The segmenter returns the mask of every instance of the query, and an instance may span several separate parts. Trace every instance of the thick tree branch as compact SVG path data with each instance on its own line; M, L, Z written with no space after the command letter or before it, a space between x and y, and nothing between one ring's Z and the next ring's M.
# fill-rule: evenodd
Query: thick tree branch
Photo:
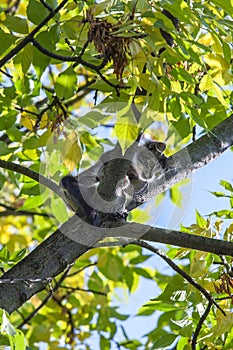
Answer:
M15 47L6 55L0 60L0 68L4 66L4 65L27 45L32 39L35 35L37 33L38 33L41 28L51 19L63 8L68 1L69 0L63 0L58 7L51 11L45 19L36 27L32 30L32 32L27 35L23 40L19 42L19 44Z
M133 223L129 223L120 227L106 229L90 226L75 216L69 220L18 264L2 276L3 279L25 278L40 279L45 282L47 278L55 277L58 274L63 271L65 267L98 243L102 239L109 236L122 237L126 237L170 244L191 249L196 249L220 255L226 255L233 256L233 243L208 238L179 232L171 231ZM193 171L205 165L210 161L214 159L222 153L233 144L233 116L232 116L213 129L212 134L203 136L197 141L187 147L189 158L185 157L185 150L178 152L178 158L180 166L176 175L166 179L167 181L156 189L155 185L149 192L148 198L163 191L187 176ZM31 283L31 284L20 282L7 285L0 284L0 307L5 308L9 312L14 311L33 295L45 287L46 282ZM7 162L0 161L0 166L30 176L21 170L19 165L10 167ZM33 177L36 181L40 181L39 174L37 178ZM42 184L46 185L46 181Z
M18 308L32 296L44 288L48 282L48 278L52 278L60 273L70 264L80 256L96 245L99 241L108 236L123 237L129 237L133 239L141 239L155 242L166 243L178 246L210 252L217 254L233 256L233 243L193 235L181 232L171 231L134 223L129 223L121 227L104 229L91 226L80 220L77 216L73 216L48 238L26 257L10 270L5 273L1 278L4 279L12 279L16 278L25 279L25 283L21 281L7 284L0 284L0 307L5 308L8 312L12 312ZM26 280L30 278L36 280L34 278L41 279L33 283L28 284Z

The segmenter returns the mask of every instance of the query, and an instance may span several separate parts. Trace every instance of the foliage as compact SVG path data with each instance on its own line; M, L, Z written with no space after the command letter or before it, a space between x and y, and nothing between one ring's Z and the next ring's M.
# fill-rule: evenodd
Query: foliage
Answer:
M35 0L5 1L0 3L0 158L41 173L57 183L67 173L85 169L98 160L101 154L118 140L124 152L134 142L141 129L154 140L158 139L167 143L167 154L175 152L195 138L195 130L207 132L231 115L232 87L232 24L233 6L231 1L141 0L137 1L119 0L115 1ZM166 248L167 255L182 265L185 272L216 298L221 293L220 307L224 310L225 315L216 307L211 309L201 325L200 318L208 308L208 301L202 294L179 275L162 273L147 266L150 255L137 246L128 246L124 248L95 249L81 257L75 264L51 282L50 286L22 306L19 313L15 312L10 317L2 310L0 345L10 345L12 349L39 348L44 342L49 349L78 348L164 349L175 344L178 350L191 350L191 339L200 325L196 349L232 349L232 277L225 267L231 265L231 259L224 260L211 254L185 249ZM0 175L1 234L0 267L3 272L18 262L60 224L66 221L71 214L59 197L27 176L2 169ZM135 293L142 279L152 280L162 292L140 308L138 316L147 317L155 313L158 321L143 339L131 338L124 327L125 321L131 317L118 311L117 293ZM216 197L226 196L230 201L230 208L209 214L217 220L212 224L197 212L197 224L181 228L187 232L210 237L221 235L221 220L232 219L232 185L223 180L221 184L227 193L213 192ZM131 219L143 222L150 218L148 210L137 209L131 214ZM233 228L231 223L222 237L231 241ZM178 188L170 190L171 199L176 204L179 194ZM217 261L220 265L212 270L212 264Z

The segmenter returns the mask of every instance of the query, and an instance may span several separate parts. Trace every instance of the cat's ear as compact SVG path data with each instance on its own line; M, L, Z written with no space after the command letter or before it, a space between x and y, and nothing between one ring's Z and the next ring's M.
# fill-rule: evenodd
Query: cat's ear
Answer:
M158 142L156 141L155 143L156 149L159 153L163 153L166 148L166 144L163 142Z

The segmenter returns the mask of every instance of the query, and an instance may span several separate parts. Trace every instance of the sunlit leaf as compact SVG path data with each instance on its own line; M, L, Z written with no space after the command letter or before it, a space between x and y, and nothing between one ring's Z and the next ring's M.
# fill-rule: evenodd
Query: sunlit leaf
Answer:
M64 72L60 73L56 81L54 88L58 98L63 99L67 99L73 96L74 91L77 89L77 77L72 67L68 67Z

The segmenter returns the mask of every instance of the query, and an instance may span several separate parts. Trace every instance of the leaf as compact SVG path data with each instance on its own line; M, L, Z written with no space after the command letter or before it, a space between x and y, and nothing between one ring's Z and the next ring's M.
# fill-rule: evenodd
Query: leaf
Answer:
M10 322L5 311L6 310L3 310L2 319L1 332L4 333L8 335L14 336L16 335L16 331L12 324Z
M223 96L222 90L221 90L213 80L210 74L206 74L201 80L199 85L200 91L206 91L204 90L210 91L208 90L213 90L216 96L221 103L223 105L227 107L228 107L228 105L225 100Z
M228 182L224 180L221 180L220 183L221 187L222 186L227 190L233 192L233 186Z
M60 73L55 83L54 88L58 98L61 99L67 99L73 96L74 92L77 88L77 76L72 66L68 67L64 72Z
M0 44L1 42L0 49L0 55L4 54L10 49L11 45L15 43L16 39L17 38L12 35L4 32L0 30Z
M131 124L132 119L127 117L123 119L123 117L118 119L117 123L115 125L114 130L117 137L121 146L123 154L124 154L125 150L131 146L136 139L138 135L139 129L137 125L132 123Z
M25 256L27 251L26 248L24 248L19 250L18 250L13 253L10 257L10 261L14 262L15 263L19 261Z
M6 18L5 22L4 20L4 25L11 31L22 34L27 34L28 32L28 25L26 19L16 16L9 16L9 14Z
M22 112L21 114L21 118L20 120L21 124L29 130L34 130L34 128L36 124L36 116L33 115L33 114L26 112ZM27 110L32 112L32 113L36 110L34 106L30 106Z
M81 159L82 152L80 147L78 143L78 139L77 134L73 131L72 131L67 138L64 143L64 147L62 151L63 159L63 161L69 172L72 172L77 166Z
M57 198L54 198L54 196L52 196L51 201L51 207L52 213L55 217L59 223L62 223L68 220L68 216L67 211L65 208L66 207L62 200Z
M175 341L178 336L177 334L172 334L167 332L163 330L160 330L152 347L151 350L158 349L160 350L165 349L169 346Z
M231 210L221 210L219 211L215 211L209 214L210 215L214 215L218 217L228 219L232 219L233 217L233 211Z
M32 23L37 24L37 25L41 23L44 18L49 14L49 11L43 4L36 0L29 0L29 3L27 7L27 14L28 18Z
M177 122L172 122L172 124L181 139L182 139L186 137L190 134L191 129L190 124L190 118L184 118L182 115Z
M8 250L7 246L3 246L1 250L0 251L0 261L4 261L7 262L9 260L10 254L9 250Z
M19 210L25 210L37 208L41 206L44 202L44 201L40 194L39 196L35 196L27 198L24 203L22 207L21 206Z
M209 192L217 197L227 197L225 193L221 192L216 192L218 191L214 192L216 191L209 191Z
M19 54L14 58L14 64L18 71L17 75L21 78L23 79L25 75L29 69L33 59L33 48L31 44L27 44L23 50L21 50ZM20 74L21 72L22 70L22 75Z
M0 156L2 156L6 155L13 152L12 151L12 150L8 148L6 143L2 141L0 141Z
M123 272L123 267L122 260L117 256L113 256L109 254L103 254L99 259L98 266L99 264L99 270L103 273L105 277L113 281L118 281L122 280Z
M196 223L197 223L199 227L204 228L206 228L207 224L207 221L202 217L198 211L197 209L196 212Z

